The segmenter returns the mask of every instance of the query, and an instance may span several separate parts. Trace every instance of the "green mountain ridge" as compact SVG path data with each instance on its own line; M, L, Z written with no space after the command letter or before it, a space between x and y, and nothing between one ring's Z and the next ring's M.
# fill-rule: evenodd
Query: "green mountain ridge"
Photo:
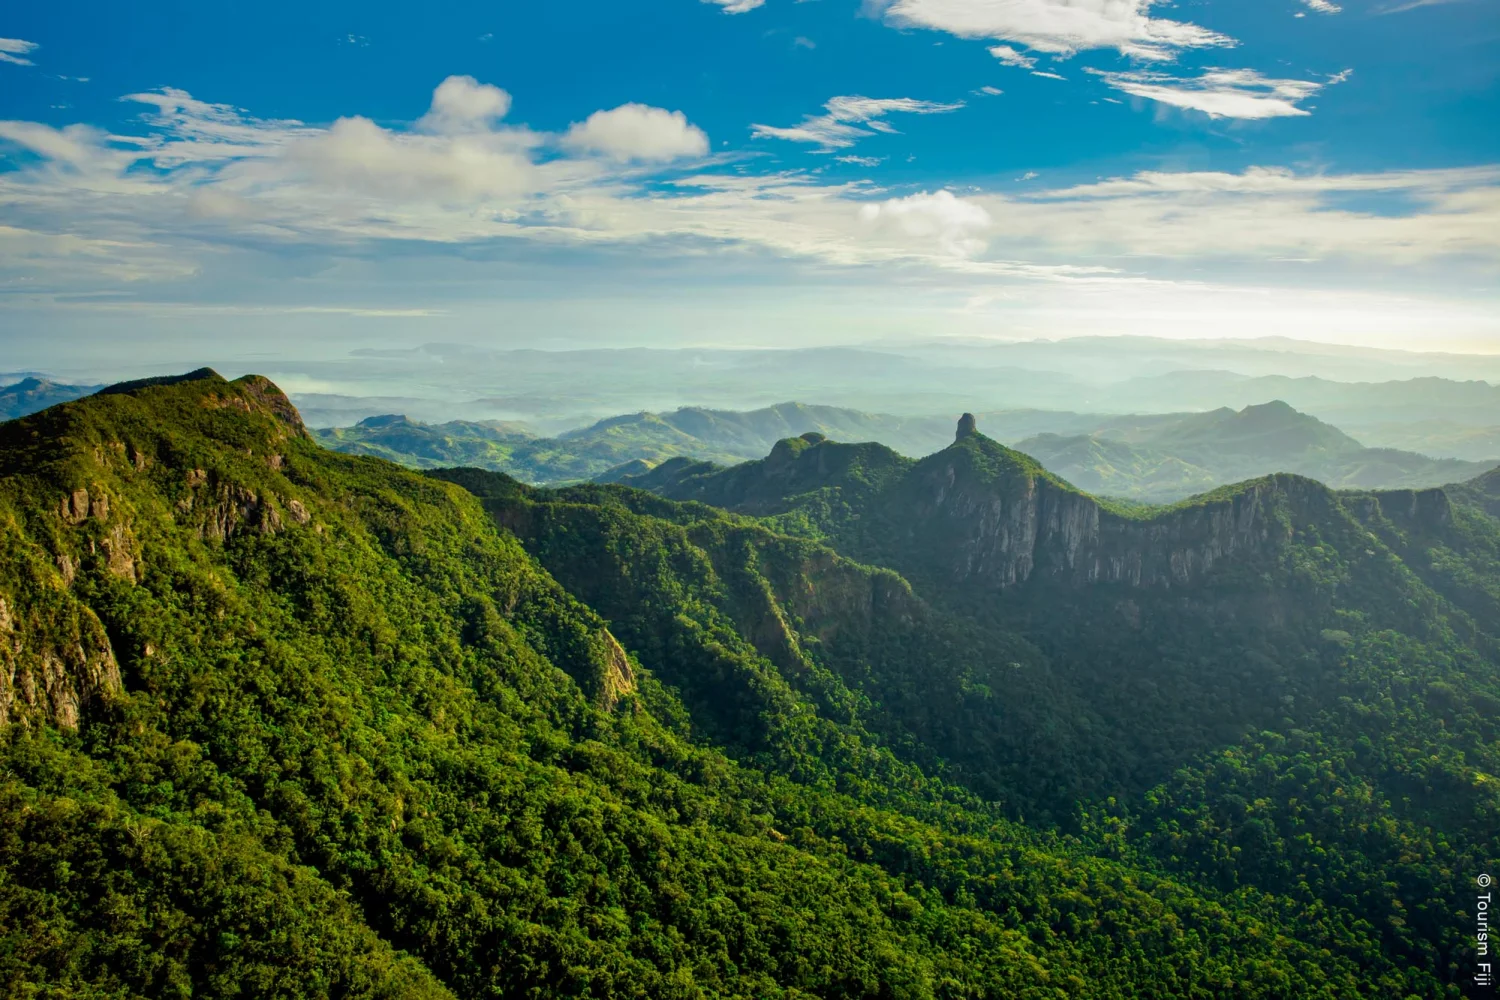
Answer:
M728 470L672 459L630 483L541 490L481 469L416 472L319 447L274 384L201 373L183 381L122 388L0 426L0 705L0 983L16 995L767 997L1461 996L1471 975L1470 875L1500 855L1500 677L1496 677L1500 524L1486 509L1495 473L1450 490L1337 493L1300 476L1269 476L1159 510L1098 501L966 425L952 446L920 460L811 433L778 442L768 458Z

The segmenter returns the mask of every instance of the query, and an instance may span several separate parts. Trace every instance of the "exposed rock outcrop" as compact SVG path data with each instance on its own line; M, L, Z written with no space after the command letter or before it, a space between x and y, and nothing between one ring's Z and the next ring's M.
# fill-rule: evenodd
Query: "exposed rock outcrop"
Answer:
M25 609L0 596L0 727L15 722L51 723L66 728L77 728L83 710L95 701L112 696L121 689L120 670L102 625L88 609L72 604L61 609Z
M1007 588L1043 575L1076 583L1122 583L1134 586L1178 586L1192 583L1230 555L1261 551L1290 538L1291 526L1278 514L1287 503L1314 502L1324 490L1315 483L1287 475L1249 483L1233 494L1140 520L1107 509L1093 498L1047 478L1018 471L998 482L976 474L963 451L955 449L946 461L928 461L903 495L913 506L901 518L911 526L909 539L946 562L951 579Z

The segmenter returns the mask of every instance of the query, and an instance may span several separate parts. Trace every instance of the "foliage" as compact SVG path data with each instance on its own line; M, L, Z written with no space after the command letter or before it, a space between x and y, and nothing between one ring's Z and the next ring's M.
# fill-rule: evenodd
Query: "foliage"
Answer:
M759 513L802 516L801 539L746 516L614 485L544 492L478 469L428 476L318 447L274 385L207 375L105 394L0 426L0 620L8 726L0 735L0 981L7 996L1125 997L1458 996L1454 873L1495 852L1495 662L1476 614L1493 570L1469 537L1496 530L1480 506L1442 524L1321 494L1276 508L1288 529L1281 548L1227 563L1194 594L1052 584L1000 593L944 580L920 545L879 541L928 468L879 448L793 439L776 476L735 475ZM986 490L1066 489L1028 460L973 437L948 458ZM1422 530L1452 553L1418 571L1401 548L1434 552ZM1138 511L1120 522L1149 528L1162 512Z

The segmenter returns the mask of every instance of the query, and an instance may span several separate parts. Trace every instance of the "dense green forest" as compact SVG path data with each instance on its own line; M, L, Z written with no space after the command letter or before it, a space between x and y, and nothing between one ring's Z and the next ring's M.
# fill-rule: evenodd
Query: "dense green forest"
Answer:
M1343 494L1294 476L1269 477L1160 509L1099 502L965 425L954 445L922 461L809 435L780 442L768 459L731 469L669 461L631 487L598 484L544 491L477 468L424 474L319 447L275 385L202 373L122 386L0 426L0 979L5 995L36 997L1443 997L1463 995L1472 976L1473 876L1500 857L1500 482L1492 475L1449 490Z

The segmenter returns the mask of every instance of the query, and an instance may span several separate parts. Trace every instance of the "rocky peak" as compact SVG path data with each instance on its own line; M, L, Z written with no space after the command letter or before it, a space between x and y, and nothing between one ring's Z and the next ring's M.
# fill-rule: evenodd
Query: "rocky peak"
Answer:
M955 440L960 441L978 433L977 426L977 420L973 414L966 412L960 418L958 422Z

